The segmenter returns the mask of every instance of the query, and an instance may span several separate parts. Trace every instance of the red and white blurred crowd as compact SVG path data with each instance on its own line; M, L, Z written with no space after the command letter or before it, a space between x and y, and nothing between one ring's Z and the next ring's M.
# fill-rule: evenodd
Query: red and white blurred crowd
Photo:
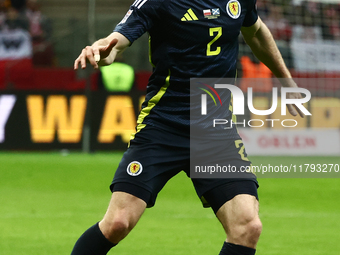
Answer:
M41 13L39 4L37 0L0 0L0 38L2 39L0 42L0 60L24 58L32 58L33 64L39 66L52 66L54 57L52 44L50 39L52 31L50 20Z

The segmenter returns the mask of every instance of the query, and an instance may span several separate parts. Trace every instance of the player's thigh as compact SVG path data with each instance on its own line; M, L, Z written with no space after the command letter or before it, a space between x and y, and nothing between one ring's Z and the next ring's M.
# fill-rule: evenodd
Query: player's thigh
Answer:
M144 211L146 207L146 202L139 198L133 195L123 192L113 192L107 211L100 225L101 226L108 225L118 219L121 221L126 221L129 227L134 227L140 218Z
M117 244L128 235L128 233L132 230L139 220L144 211L146 207L146 203L141 199L137 197L127 193L121 192L113 192L108 209L103 219L99 224L99 227L104 236L113 243Z
M216 214L218 218L222 224L227 235L227 242L255 249L261 233L262 231L262 224L259 218L258 212L259 208L259 204L257 199L253 196L246 194L241 194L236 196L232 199L227 202L218 210Z
M239 228L242 228L248 224L253 222L257 222L259 219L259 203L256 197L252 195L246 194L240 194L223 204L220 208L216 213L217 218L219 219L223 226L227 234L231 233Z

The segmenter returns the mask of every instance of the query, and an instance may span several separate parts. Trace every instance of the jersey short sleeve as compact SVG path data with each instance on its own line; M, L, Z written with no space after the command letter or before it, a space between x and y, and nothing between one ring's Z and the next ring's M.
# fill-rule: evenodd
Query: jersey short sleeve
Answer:
M146 32L150 30L155 23L156 23L160 16L160 8L164 0L136 0L131 6L125 16L117 26L114 30L114 32L118 32L122 34L132 43Z
M250 27L250 26L254 25L258 18L257 10L256 5L256 0L251 0L251 2L248 9L242 26L246 27Z

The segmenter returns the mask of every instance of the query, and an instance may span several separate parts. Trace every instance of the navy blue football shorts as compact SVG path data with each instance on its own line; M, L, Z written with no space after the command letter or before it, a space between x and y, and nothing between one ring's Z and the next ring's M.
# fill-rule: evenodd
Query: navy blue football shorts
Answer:
M158 194L170 178L182 171L186 171L187 176L190 176L190 137L164 131L151 126L147 126L137 133L136 132L135 138L130 141L130 146L124 154L115 174L110 188L112 192L119 191L128 193L137 197L145 201L148 207L154 206ZM223 204L239 194L248 194L254 196L258 199L257 189L258 183L255 175L249 173L249 177L240 179L232 178L199 178L191 179L197 194L201 200L204 207L212 207L215 213ZM235 147L235 140L230 140L222 142L225 149L223 152L225 163L237 166L238 168L242 167L250 166L251 162L246 159L245 151L241 156L239 148Z

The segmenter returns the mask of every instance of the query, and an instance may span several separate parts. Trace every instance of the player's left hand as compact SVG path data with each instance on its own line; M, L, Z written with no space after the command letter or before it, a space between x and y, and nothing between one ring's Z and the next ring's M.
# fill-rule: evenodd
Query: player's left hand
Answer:
M303 118L304 118L305 115L304 114L296 105L287 104L287 108L290 114L294 116L300 115L299 116ZM286 97L288 98L286 99L301 99L302 97L300 93L287 93Z

